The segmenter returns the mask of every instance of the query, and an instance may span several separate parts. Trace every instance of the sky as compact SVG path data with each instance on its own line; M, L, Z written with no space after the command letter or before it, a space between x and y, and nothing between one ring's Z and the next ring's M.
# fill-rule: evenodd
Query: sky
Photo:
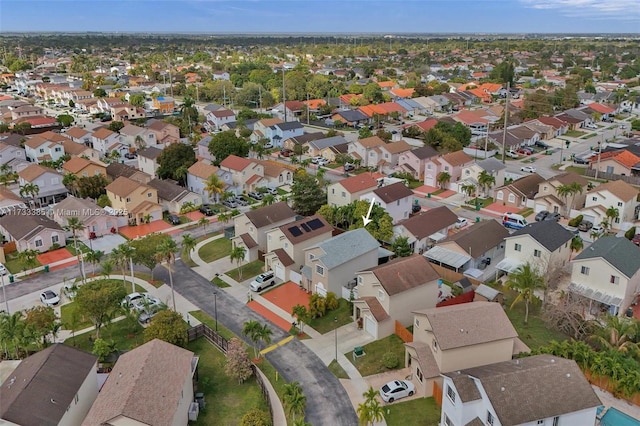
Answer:
M0 32L62 31L67 32L166 32L243 33L524 33L640 33L640 0L391 0L381 1L359 0L326 1L306 0L108 0L0 0Z

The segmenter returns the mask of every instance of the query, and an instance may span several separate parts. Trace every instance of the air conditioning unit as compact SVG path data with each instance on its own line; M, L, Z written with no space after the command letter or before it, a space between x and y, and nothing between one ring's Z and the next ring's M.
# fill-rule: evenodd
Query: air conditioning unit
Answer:
M188 416L189 421L197 421L199 413L199 406L198 402L192 402L189 407Z

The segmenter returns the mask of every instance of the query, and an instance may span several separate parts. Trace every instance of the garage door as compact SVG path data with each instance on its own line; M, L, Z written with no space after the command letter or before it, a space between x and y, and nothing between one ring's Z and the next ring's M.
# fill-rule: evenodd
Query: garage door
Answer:
M376 324L374 320L369 316L365 316L365 331L375 338L376 336Z
M276 278L281 280L284 281L285 279L285 271L282 265L276 265L275 268L275 274Z
M535 208L535 213L537 213L539 212L547 209L547 206L544 204L542 204L536 203Z
M434 187L434 181L433 177L429 176L428 175L425 179L425 185L428 186Z

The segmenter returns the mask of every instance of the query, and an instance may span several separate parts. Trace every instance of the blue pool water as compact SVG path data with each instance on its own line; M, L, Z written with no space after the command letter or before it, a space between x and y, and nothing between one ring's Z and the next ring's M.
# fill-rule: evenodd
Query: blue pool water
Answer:
M632 417L614 408L609 408L601 419L599 424L602 426L640 426L640 420L632 418ZM600 413L601 409L598 409L598 413Z

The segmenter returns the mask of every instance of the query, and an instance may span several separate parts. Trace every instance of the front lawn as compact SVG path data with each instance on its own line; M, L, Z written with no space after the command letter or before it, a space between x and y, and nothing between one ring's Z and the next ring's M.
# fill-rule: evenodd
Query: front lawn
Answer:
M164 282L160 280L152 278L151 274L142 272L134 271L134 277L144 280L148 282L155 287L158 288L164 284Z
M102 327L100 337L105 340L110 341L114 341L115 347L119 350L130 350L144 343L143 328L138 322L127 319L124 319ZM86 351L91 352L93 347L93 342L95 339L95 329L82 334L76 335L65 340L64 343L68 345L73 346Z
M337 378L342 379L349 379L348 375L339 363L334 359L330 364L328 367L329 369Z
M6 255L5 260L5 266L11 274L16 274L24 271L28 268L20 260L17 255L17 252ZM41 266L41 263L36 259L34 263L34 268Z
M234 269L227 272L225 274L236 281L246 280L254 277L258 275L263 272L264 262L257 260L250 263L244 264L239 268ZM240 269L242 273L242 278L240 278Z
M492 204L494 202L493 198L489 197L490 198L479 198L478 197L477 202L480 207L481 208L485 208ZM466 205L470 206L474 208L475 208L476 204L476 199L474 198L470 198L472 199L467 200Z
M198 252L199 255L203 261L209 263L222 258L229 255L231 251L231 240L224 238L219 238L209 242L202 246Z
M195 425L223 425L234 426L240 424L242 417L249 411L255 408L268 412L269 409L254 375L240 385L237 380L230 378L225 372L226 356L204 338L200 338L187 344L187 348L199 356L198 370L199 380L196 391L204 393L206 404L205 410L200 411L197 422L191 423Z
M191 311L187 313L202 323L208 325L211 329L216 330L215 323L215 319L211 317L199 310L195 311ZM218 326L218 334L228 340L234 337L236 337L235 334L219 323Z
M219 277L215 277L211 280L212 284L213 284L220 288L226 288L231 286Z
M77 304L74 302L72 302L61 306L61 321L64 329L75 331L81 330L93 326L93 322L89 318L85 318L81 313L76 313L77 309ZM74 314L76 315L75 324L73 318Z
M568 130L564 135L564 136L578 138L586 134L586 132L574 130Z
M566 173L567 172L571 172L575 173L579 175L585 175L586 167L569 166L565 168Z
M323 317L312 319L309 321L308 325L320 333L324 334L344 325L353 322L352 315L353 311L350 303L344 298L339 299L339 304L338 308L332 311L328 311ZM335 321L336 317L338 321Z
M385 419L388 426L438 426L440 421L441 409L438 405L433 397L428 398L421 398L403 402L396 402L392 404L386 404L384 407Z
M398 363L396 368L404 368L404 362L405 352L404 343L397 335L393 334L385 338L372 342L364 346L365 355L354 359L351 351L345 354L363 376L366 376L391 371L383 365L382 358L388 352L392 352L396 354L398 359Z

